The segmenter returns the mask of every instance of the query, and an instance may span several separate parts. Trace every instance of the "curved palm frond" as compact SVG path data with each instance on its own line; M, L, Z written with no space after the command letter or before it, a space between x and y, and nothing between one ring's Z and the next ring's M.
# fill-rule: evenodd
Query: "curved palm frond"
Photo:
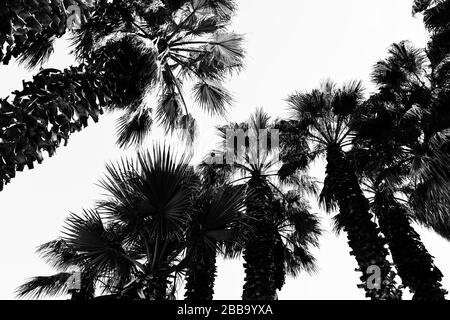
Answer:
M65 271L69 268L80 263L81 262L76 252L65 240L60 238L60 239L48 242L38 247L37 252L41 258L42 258L51 266L57 270L61 271Z
M143 108L139 108L132 116L126 113L120 117L117 123L117 129L118 137L117 144L123 148L127 146L134 145L141 145L148 133L150 132L153 122L151 115L151 109L147 110Z
M84 268L89 270L98 277L118 276L117 282L125 283L131 276L131 271L136 268L142 268L138 262L128 255L125 248L123 247L124 235L118 230L116 225L112 225L106 226L97 211L84 211L83 215L77 215L73 214L67 219L63 239L72 247L76 250L82 262Z
M183 225L189 220L186 214L190 205L190 197L193 190L191 184L193 176L189 164L189 157L183 154L178 161L172 153L170 148L155 147L152 154L148 152L139 154L138 159L140 167L140 174L139 181L141 190L143 197L140 207L152 218L149 226L151 234L158 238L163 238L172 235L179 236L183 229Z
M30 279L25 283L16 289L16 294L22 298L26 297L35 298L41 298L47 296L57 296L62 295L68 293L66 284L69 279L72 275L72 273L59 273L54 275L45 277L44 276L36 277Z
M231 103L231 96L222 85L226 76L242 68L244 55L242 47L243 37L226 30L236 6L234 1L202 0L200 1L181 1L177 4L157 2L150 5L142 3L129 4L124 2L103 3L97 7L82 28L73 38L76 53L81 58L88 56L93 51L104 55L110 53L112 63L107 65L107 69L117 70L117 65L123 64L125 68L136 67L131 80L125 83L128 95L138 94L128 115L134 119L134 112L142 102L143 95L150 89L159 89L159 102L155 115L168 132L178 129L183 116L190 115L183 90L183 80L188 79L198 84L194 87L194 97L201 107L213 114L223 115L227 105ZM125 61L117 61L118 46L128 42L128 56L133 53L136 59L129 58ZM132 141L139 142L136 138L128 141L122 139L118 140L123 146ZM143 131L138 128L136 135ZM125 124L125 118L120 122ZM134 135L126 134L130 138Z

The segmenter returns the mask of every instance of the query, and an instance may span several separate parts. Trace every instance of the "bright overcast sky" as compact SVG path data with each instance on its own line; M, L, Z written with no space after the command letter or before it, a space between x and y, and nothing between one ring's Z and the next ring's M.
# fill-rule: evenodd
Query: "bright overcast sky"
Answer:
M244 121L256 107L262 107L276 118L286 114L285 97L295 91L309 90L317 86L323 79L330 78L339 83L355 79L363 80L366 88L371 89L370 76L371 68L376 61L384 57L390 44L407 39L422 47L426 42L426 36L421 19L411 16L412 0L278 0L242 0L232 29L246 35L247 65L244 71L232 79L229 85L235 97L235 105L229 113L229 121ZM70 212L79 212L83 208L89 208L101 194L101 189L95 185L104 173L104 163L118 159L125 153L132 154L134 150L122 151L115 147L114 116L104 115L98 124L91 123L87 129L72 136L67 148L60 148L55 156L32 170L21 173L0 193L0 212L2 220L0 226L0 299L15 299L14 291L26 278L37 275L48 275L53 272L34 252L37 246L59 236L63 222ZM363 290L357 289L359 274L355 272L356 262L350 255L345 235L338 237L331 232L329 217L313 203L314 208L323 218L323 228L327 231L321 240L321 247L317 254L319 272L314 275L301 274L298 279L290 279L278 297L282 299L364 299ZM219 262L215 299L240 299L244 275L241 261ZM450 244L432 233L419 229L426 247L436 258L436 264L444 274L444 286L450 290ZM31 74L13 64L0 67L0 97L7 97L13 90L21 89L22 79L29 79ZM215 146L214 126L221 120L200 116L200 136L196 159ZM63 68L69 66L73 61L66 48L66 42L62 40L48 66ZM313 169L316 176L323 177L324 167L319 164Z

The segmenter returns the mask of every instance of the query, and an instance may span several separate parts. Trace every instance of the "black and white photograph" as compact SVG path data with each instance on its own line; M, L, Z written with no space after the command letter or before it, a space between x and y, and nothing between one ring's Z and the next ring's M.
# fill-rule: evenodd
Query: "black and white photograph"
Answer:
M190 319L241 316L246 319L286 319L280 313L291 308L297 313L302 301L323 301L326 310L326 301L397 302L404 300L446 302L450 288L450 0L0 0L0 300L14 301L18 306L55 300L67 306L88 301L91 306L135 303L148 310L166 304L165 318Z

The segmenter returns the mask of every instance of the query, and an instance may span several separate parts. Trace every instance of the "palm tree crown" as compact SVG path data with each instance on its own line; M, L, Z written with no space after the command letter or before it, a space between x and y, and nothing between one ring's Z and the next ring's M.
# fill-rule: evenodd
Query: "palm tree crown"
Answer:
M15 92L13 98L0 101L0 151L2 155L0 166L0 189L26 165L31 169L35 161L43 161L42 151L47 150L52 156L62 139L66 141L72 133L88 125L89 117L97 121L104 110L119 110L124 113L118 122L118 144L123 147L142 142L156 119L170 132L180 128L185 137L194 138L196 123L189 109L184 91L188 84L192 84L193 97L200 106L215 115L224 115L226 108L232 101L231 95L222 85L227 76L242 68L244 55L241 36L227 30L236 7L233 0L149 1L99 0L94 6L85 8L86 16L80 30L74 31L73 38L74 53L80 62L79 66L69 68L63 72L54 69L42 70L31 82L25 82L23 90ZM45 60L51 51L52 41L46 38L31 38L38 47L45 41L46 50L34 50L22 52L28 63L33 67ZM151 92L156 100L155 106L149 106L148 99ZM1 8L10 15L11 7ZM16 17L8 22L13 25L18 21ZM19 9L24 10L22 2ZM50 10L46 15L55 13Z
M215 188L203 187L199 178L188 163L188 158L182 155L176 158L169 149L155 148L152 153L140 153L137 162L125 159L117 165L107 166L108 174L101 184L109 195L107 199L99 202L96 210L87 210L81 215L72 214L67 220L62 238L42 246L39 250L45 259L62 272L50 277L35 277L18 289L19 296L31 295L35 296L60 294L66 292L65 282L70 276L69 267L76 266L82 271L82 290L76 293L79 298L89 299L93 297L96 289L115 298L146 299L167 299L175 293L180 275L191 268L194 260L200 266L201 260L210 258L211 253L202 249L214 250L214 257L218 244L232 240L236 227L240 224L243 204L241 190L231 187ZM207 282L212 286L214 282L214 277ZM173 290L168 291L170 283ZM200 192L203 196L197 197Z

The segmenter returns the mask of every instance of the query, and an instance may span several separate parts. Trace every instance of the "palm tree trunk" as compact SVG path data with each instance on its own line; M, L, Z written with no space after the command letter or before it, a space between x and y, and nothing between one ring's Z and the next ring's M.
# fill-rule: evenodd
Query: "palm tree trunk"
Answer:
M274 260L275 266L274 279L275 283L275 287L277 290L281 290L285 284L287 271L285 262L286 262L285 246L283 242L280 234L277 229L275 236Z
M209 301L213 300L214 290L214 285L217 271L216 262L217 252L212 248L204 246L201 250L202 254L193 259L188 268L186 273L185 298L188 301Z
M164 275L160 275L156 274L151 276L153 278L148 282L148 287L144 290L146 294L146 296L150 298L152 300L159 301L163 301L167 299L167 293L168 281L166 276Z
M379 221L380 227L388 242L391 253L399 274L404 284L410 288L414 295L412 300L445 300L446 291L442 289L441 281L443 276L439 269L433 264L433 258L429 253L421 241L419 234L412 228L406 210L399 205L392 197L386 198L381 196L376 198L374 207Z
M243 300L273 300L276 296L275 280L274 273L275 268L274 257L274 249L275 243L273 235L273 228L270 217L271 211L271 200L272 196L270 188L264 180L260 178L252 178L248 183L248 190L249 194L246 198L247 213L249 222L253 229L245 244L243 256L244 260L245 275L245 281L243 289Z
M356 175L350 164L340 149L336 147L329 147L327 154L327 164L325 184L333 188L332 194L339 207L339 213L335 218L337 223L347 234L349 246L353 250L349 253L355 257L360 270L363 274L360 278L363 283L357 287L365 288L366 296L374 300L394 299L400 297L400 291L395 288L395 283L393 280L395 276L387 259L388 253L385 247L385 242L381 235L378 227L372 220L372 216L369 210L369 202L364 196L361 189ZM372 274L368 273L368 267L375 266L379 268L381 272L381 284L380 288L369 286L369 278Z

